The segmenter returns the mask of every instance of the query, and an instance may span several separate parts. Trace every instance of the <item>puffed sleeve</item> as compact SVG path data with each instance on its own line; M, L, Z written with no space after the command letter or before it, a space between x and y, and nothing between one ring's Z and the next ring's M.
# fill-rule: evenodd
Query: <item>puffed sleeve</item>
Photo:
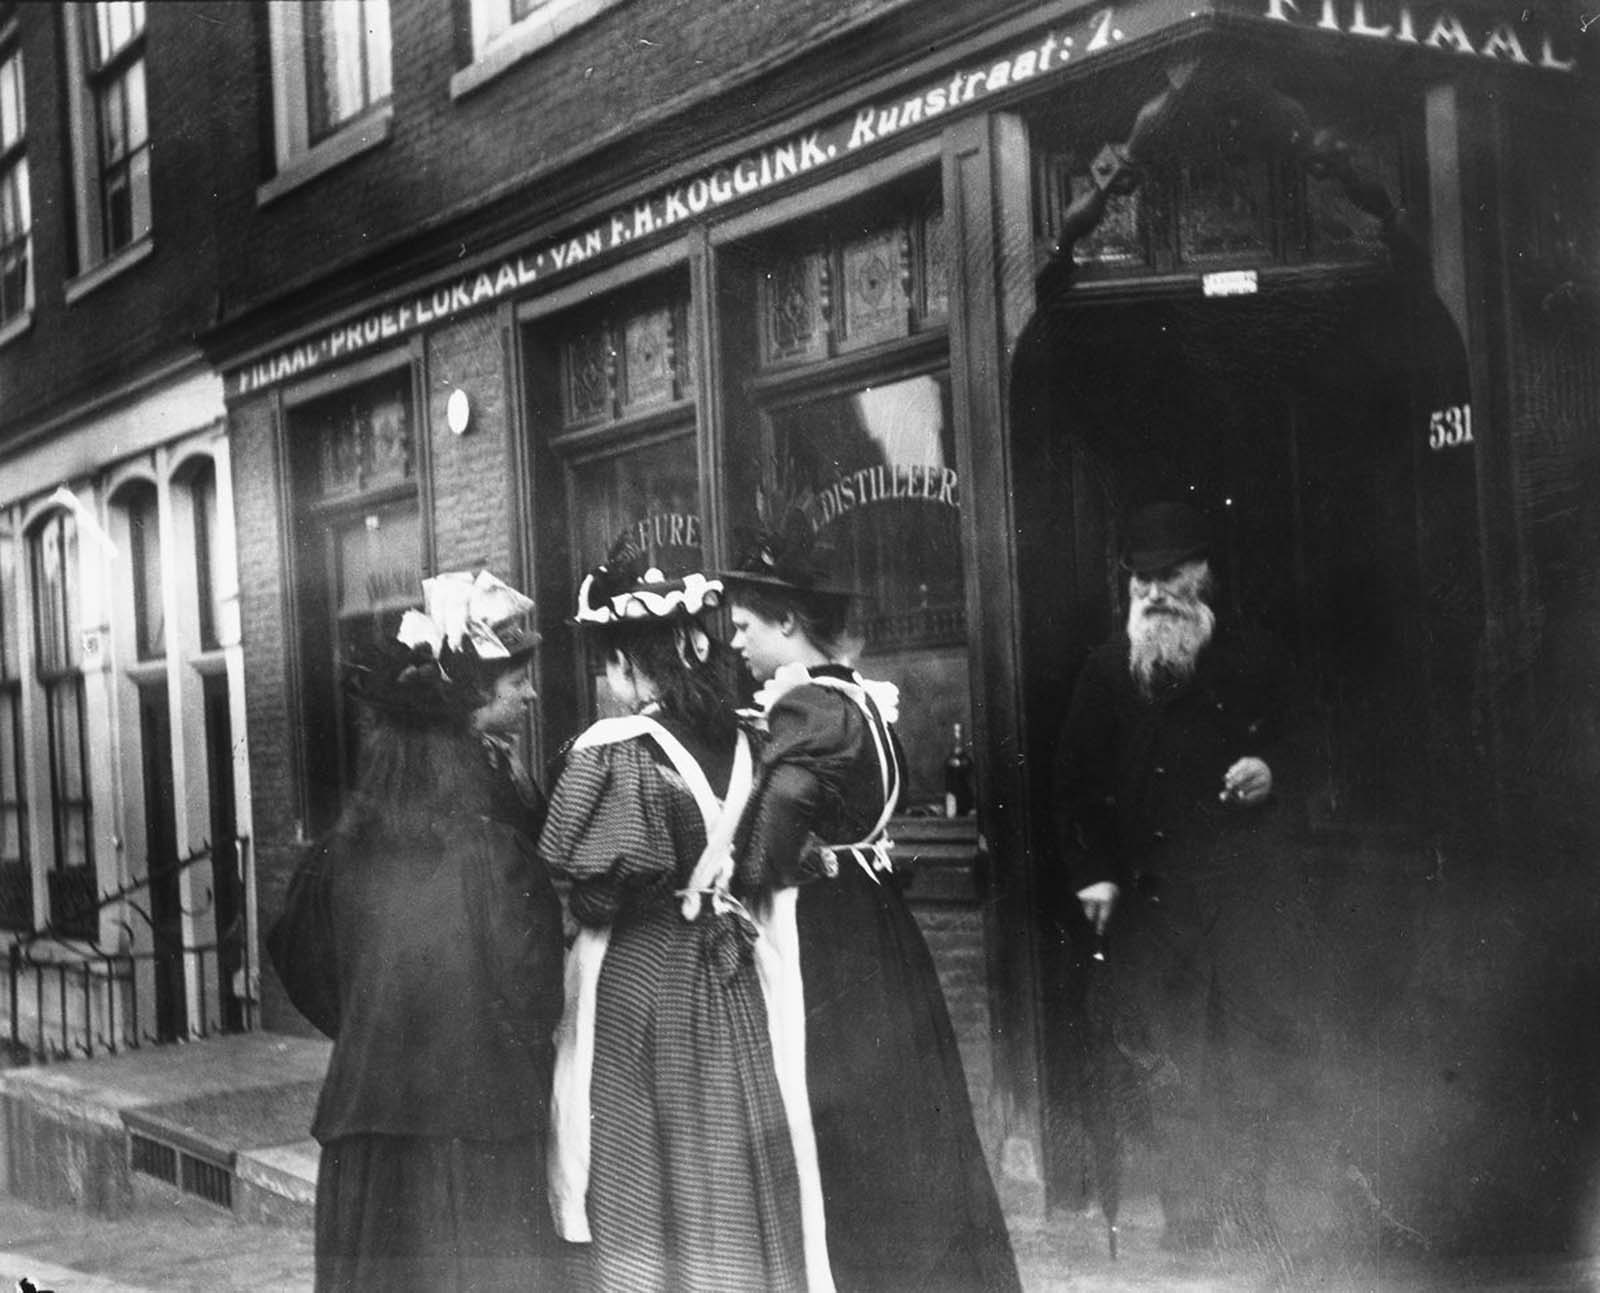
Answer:
M663 772L642 738L571 750L553 793L537 852L552 874L570 881L573 916L586 925L610 924L632 891L656 886L669 887L675 883L677 867L672 812Z
M336 936L331 911L331 882L338 850L331 841L323 841L307 850L290 881L283 911L268 933L266 943L269 956L291 1002L320 1031L330 1038L338 1037L340 1010Z
M807 860L814 838L828 834L830 808L843 798L846 781L855 765L863 721L849 699L827 688L807 686L791 690L774 703L768 715L768 739L760 754L757 783L735 839L739 886L747 892L795 884L808 876Z

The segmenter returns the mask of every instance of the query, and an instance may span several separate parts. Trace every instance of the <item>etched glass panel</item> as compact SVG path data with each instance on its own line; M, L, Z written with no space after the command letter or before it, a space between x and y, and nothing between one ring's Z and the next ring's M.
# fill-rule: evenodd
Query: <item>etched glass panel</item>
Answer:
M603 326L573 336L563 349L564 386L566 395L565 421L569 424L582 424L608 416L611 406L610 390L611 350L608 332Z
M949 274L944 213L940 209L929 212L925 219L923 241L924 255L925 315L940 316L948 313L949 297Z
M842 274L843 332L842 345L854 347L905 335L908 331L908 307L904 287L903 236L900 228L892 227L843 244L841 254Z
M670 402L675 394L671 361L672 355L671 308L664 307L628 316L623 326L624 387L623 406L625 412Z
M415 503L409 501L372 512L340 524L336 534L336 591L338 614L341 619L403 609L416 604L422 579L420 517Z
M1314 260L1382 257L1385 251L1380 221L1362 210L1349 200L1343 185L1331 178L1308 175L1306 183L1309 253ZM1372 177L1397 204L1401 199L1398 143L1390 136L1358 146L1354 161L1356 174Z
M1219 157L1213 161L1189 162L1180 168L1179 255L1186 262L1225 257L1270 255L1271 178L1267 162Z
M634 548L670 576L703 569L703 546L696 447L692 432L674 438L574 466L573 481L579 567L586 569L605 560L613 545L626 530Z
M825 349L820 290L823 256L817 253L783 261L772 267L761 280L761 295L765 360L770 363L821 355Z

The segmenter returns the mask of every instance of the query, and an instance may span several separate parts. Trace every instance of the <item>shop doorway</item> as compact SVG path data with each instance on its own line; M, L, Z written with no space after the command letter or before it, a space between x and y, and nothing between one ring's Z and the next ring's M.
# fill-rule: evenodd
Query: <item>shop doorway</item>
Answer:
M1046 1173L1053 1200L1076 1203L1094 1186L1076 1093L1084 946L1070 879L1055 862L1050 765L1079 664L1125 616L1125 579L1117 565L1120 519L1144 502L1185 498L1211 520L1219 613L1266 628L1285 647L1297 670L1295 740L1277 773L1292 818L1286 828L1323 841L1343 836L1421 859L1442 811L1440 790L1469 757L1472 665L1481 629L1473 449L1454 455L1428 447L1451 416L1470 426L1464 354L1453 325L1424 281L1386 269L1261 288L1238 297L1130 291L1116 301L1046 300L1022 338L1013 372L1013 429L1019 487L1025 666L1037 840L1044 1068L1047 1094ZM1403 974L1392 958L1374 957L1372 975Z

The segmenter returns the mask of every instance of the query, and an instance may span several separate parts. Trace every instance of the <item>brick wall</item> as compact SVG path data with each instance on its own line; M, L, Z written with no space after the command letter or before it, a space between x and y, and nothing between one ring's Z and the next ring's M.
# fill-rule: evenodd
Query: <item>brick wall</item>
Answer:
M152 253L69 305L65 290L76 269L71 148L57 6L24 6L19 14L27 100L26 154L33 200L34 314L28 333L0 348L0 439L42 413L84 399L97 388L116 387L132 374L192 350L196 334L213 321L217 303L218 222L243 214L230 189L254 193L250 143L255 135L253 99L238 95L242 71L246 90L254 54L248 27L236 21L244 6L199 3L149 8L145 52L151 153ZM242 245L242 226L228 241Z
M251 766L253 819L259 923L256 953L262 968L262 1023L269 1028L295 1032L312 1031L287 1001L265 957L261 937L278 915L297 854L297 830L300 811L295 788L288 687L289 643L283 612L286 593L280 539L284 524L274 483L278 477L274 404L267 398L236 404L230 414L247 726Z
M511 578L513 484L510 474L506 385L499 321L493 312L479 313L431 333L427 339L427 430L432 460L433 536L436 569L442 570L486 567L504 578ZM471 402L471 421L467 433L458 437L448 429L445 406L453 387L466 391Z

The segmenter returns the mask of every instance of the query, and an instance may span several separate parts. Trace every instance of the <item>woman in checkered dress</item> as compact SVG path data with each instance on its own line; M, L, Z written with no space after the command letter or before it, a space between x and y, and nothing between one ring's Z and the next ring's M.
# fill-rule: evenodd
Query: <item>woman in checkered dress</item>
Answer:
M728 699L726 649L706 636L697 616L720 600L720 585L694 576L674 581L616 562L584 580L577 623L604 664L612 696L628 714L598 721L574 742L553 792L539 853L551 870L570 881L570 905L582 931L568 954L567 1007L558 1037L550 1167L552 1204L562 1236L585 1245L587 1283L603 1290L816 1289L808 1275L793 1138L772 1057L761 987L754 965L755 925L729 891L728 837L751 778L752 750Z

